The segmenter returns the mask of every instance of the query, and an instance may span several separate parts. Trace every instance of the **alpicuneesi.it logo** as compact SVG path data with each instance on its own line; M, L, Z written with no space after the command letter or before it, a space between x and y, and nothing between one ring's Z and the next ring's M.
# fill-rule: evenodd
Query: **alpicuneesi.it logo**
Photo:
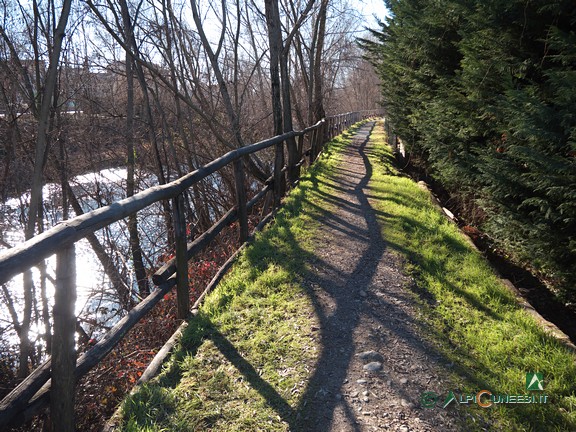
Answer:
M515 394L495 394L488 390L481 390L476 393L461 394L457 394L453 391L449 391L447 395L443 398L435 392L430 391L426 392L421 395L421 404L423 408L433 408L439 406L445 409L454 403L456 405L471 405L476 404L480 407L487 408L497 404L544 404L548 403L548 395L541 393ZM544 381L543 374L538 372L530 372L526 374L526 391L531 391L544 392Z

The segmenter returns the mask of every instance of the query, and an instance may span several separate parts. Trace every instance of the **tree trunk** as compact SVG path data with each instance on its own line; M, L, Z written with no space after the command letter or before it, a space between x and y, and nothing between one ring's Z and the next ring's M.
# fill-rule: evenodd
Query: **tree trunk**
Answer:
M271 81L273 118L274 124L274 135L280 135L283 131L281 89L279 61L280 54L282 51L282 39L279 15L278 4L278 0L265 0L265 10L270 50L270 77ZM278 143L275 148L274 191L274 205L279 207L281 198L284 194L285 190L284 177L281 171L284 164L284 156L283 143Z
M30 204L25 232L25 239L29 241L34 235L39 211L42 201L43 176L48 142L48 130L52 100L55 95L58 67L64 37L71 6L71 0L64 0L58 24L54 31L52 50L49 57L49 66L44 83L40 108L38 115L38 125L35 150L34 167L30 197ZM34 294L34 285L31 270L27 270L23 276L24 304L24 312L20 335L20 360L19 377L25 377L28 373L28 359L32 353L32 347L28 334L30 329L32 306Z
M127 149L127 195L129 197L135 194L135 172L134 119L134 77L133 60L131 55L127 50L125 58L125 67L127 83L126 86L127 93L126 124L125 136ZM138 231L137 216L132 215L128 217L128 228L134 269L140 296L145 298L149 293L149 289L146 271L144 265ZM122 17L124 28L124 34L126 45L131 46L133 31L132 25L127 4L125 0L120 1Z
M283 120L284 128L284 132L293 131L292 110L290 88L290 78L288 66L289 46L287 46L282 48L282 54L280 57L280 68L282 91ZM299 177L299 169L296 165L298 160L296 140L293 136L286 141L288 156L288 178L291 185L293 186ZM279 22L279 16L277 18Z
M319 22L316 48L313 73L314 77L313 108L312 106L314 121L319 121L326 116L323 103L322 67L322 62L321 62L324 44L326 23L327 8L329 0L322 0L320 7L318 18Z
M154 125L150 98L143 67L139 62L134 62L133 65L144 99L146 118L148 125L147 130L148 134L148 138L154 150L154 157L156 164L159 184L166 184L167 180L163 167L162 159ZM172 235L172 212L168 201L164 201L160 204L162 205L166 229L168 234L169 243L173 243L174 239ZM136 41L132 39L133 54L138 56ZM149 295L149 290L147 287L146 291Z
M38 116L38 126L35 151L33 178L31 192L30 207L25 235L27 240L34 236L36 222L38 213L38 209L41 204L41 199L43 180L44 163L46 159L46 153L48 140L47 136L50 117L50 109L55 92L58 69L62 45L71 5L71 0L64 0L60 17L58 24L54 32L54 37L52 51L50 54L50 61L48 70L44 84L40 109Z

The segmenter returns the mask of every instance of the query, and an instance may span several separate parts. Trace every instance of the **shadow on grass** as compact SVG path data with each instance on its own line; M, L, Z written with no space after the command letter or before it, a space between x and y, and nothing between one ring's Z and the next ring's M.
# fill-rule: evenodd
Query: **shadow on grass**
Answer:
M181 349L175 353L171 368L163 375L158 384L165 387L175 388L183 377L179 364L184 357L194 355L204 340L209 339L224 356L288 426L293 431L325 431L333 421L336 409L340 407L352 431L360 431L356 411L347 401L336 397L345 382L347 371L355 353L353 334L362 316L356 296L358 292L368 290L386 249L390 248L408 257L415 264L434 274L446 289L453 292L474 309L496 320L502 320L501 316L489 308L476 296L456 286L441 275L448 271L443 260L420 256L396 242L386 242L382 235L381 223L393 216L372 207L370 200L379 196L369 185L373 172L367 148L370 132L363 129L366 138L342 151L360 154L365 174L358 176L358 172L339 168L321 178L312 171L309 180L293 193L293 198L278 216L274 225L257 239L258 246L248 249L245 254L246 261L257 273L273 265L284 268L293 274L303 276L310 284L302 288L311 299L319 324L320 354L304 392L295 407L279 393L275 385L264 379L252 362L241 354L234 342L219 330L208 317L196 317L183 336ZM490 365L479 362L475 355L462 347L451 345L449 336L424 323L416 323L427 333L449 346L449 351L432 345L415 333L411 324L414 319L392 302L382 301L371 317L376 326L405 338L416 350L440 364L448 365L471 386L494 389L494 384L479 377L489 375ZM350 263L351 268L343 271L300 245L299 237L290 224L289 219L302 213L349 238L350 243L361 244L357 259ZM137 397L132 400L153 399L166 408L156 413L159 418L172 414L174 402L160 390L150 386L142 398ZM462 243L448 236L439 236L438 241L454 255L463 253L468 249ZM408 231L417 230L438 236L436 231L410 218L399 221ZM365 227L356 226L334 212L334 207L359 215L365 220ZM436 300L429 291L415 286L414 291L432 307ZM419 405L400 385L391 384L396 395ZM410 195L400 194L389 200L402 205L410 206L412 201ZM232 298L223 294L217 308L225 309ZM541 419L535 419L534 427L545 431L548 425ZM359 203L352 203L341 197L342 193L351 193ZM561 418L552 414L547 421L560 422ZM326 297L331 300L331 310L326 307ZM521 416L523 407L518 407L515 416ZM466 363L476 365L476 370L465 367ZM410 301L408 294L398 300ZM421 387L423 393L431 388ZM444 393L451 389L439 389Z
M335 397L344 383L349 365L355 355L354 332L361 319L356 298L359 292L368 290L386 249L378 219L379 213L370 205L368 191L373 169L366 153L369 132L364 140L343 152L359 152L366 172L355 179L345 178L338 171L322 180L313 175L309 186L304 186L297 197L279 215L270 233L259 238L257 247L248 249L245 258L250 266L261 271L272 265L283 267L292 273L302 275L305 268L318 267L321 272L310 270L304 273L304 278L324 292L320 293L311 286L305 287L319 322L320 356L298 405L293 408L273 385L263 379L251 362L242 356L232 342L208 321L204 321L193 336L186 335L184 339L188 348L200 343L202 338L212 340L218 349L289 427L292 431L324 431L333 420L336 407L340 406L352 430L360 430L356 410L345 401ZM314 253L302 248L288 221L292 217L302 212L352 241L362 244L358 257L351 264L354 268L341 270ZM372 317L376 323L388 331L409 339L428 357L433 356L446 365L451 361L433 347L422 343L409 324L412 319L394 304L386 302L382 306L382 312ZM334 207L359 215L365 220L365 227L354 226L333 211ZM350 193L357 199L358 205L325 191L329 189ZM414 399L399 385L393 385L396 395L418 405L419 401ZM327 294L334 304L334 313L328 313L324 303ZM226 308L227 297L222 296L218 308ZM176 371L170 377L172 384L179 379ZM397 318L393 322L388 318L391 314ZM188 350L180 355L189 355Z
M242 356L234 344L213 325L209 325L206 329L205 337L213 342L216 347L225 358L231 363L250 385L254 389L264 398L269 406L277 413L280 418L290 426L290 430L296 430L296 412L291 406L278 392L271 384L266 381L252 364Z

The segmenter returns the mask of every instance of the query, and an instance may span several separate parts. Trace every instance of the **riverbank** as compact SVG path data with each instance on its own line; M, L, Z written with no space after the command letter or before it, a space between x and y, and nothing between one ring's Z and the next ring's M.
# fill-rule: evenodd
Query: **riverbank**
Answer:
M121 430L324 430L369 430L375 428L398 430L434 430L440 426L452 430L569 430L576 429L574 383L576 379L575 354L543 330L522 308L482 257L432 203L427 192L395 170L380 123L353 144L351 134L336 141L291 196L273 224L245 252L239 262L191 322L176 353L156 380L140 388L123 403ZM490 396L511 396L497 405ZM473 399L483 389L479 403Z

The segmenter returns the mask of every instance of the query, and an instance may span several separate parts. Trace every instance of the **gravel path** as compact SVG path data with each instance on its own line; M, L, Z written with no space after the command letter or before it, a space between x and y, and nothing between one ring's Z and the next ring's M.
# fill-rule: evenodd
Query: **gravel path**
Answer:
M377 211L371 206L369 181L373 171L366 154L366 145L374 123L367 123L358 131L353 143L345 152L343 163L337 170L330 186L331 193L322 199L336 206L335 210L324 215L317 239L316 260L305 280L310 287L320 321L320 327L317 332L322 348L321 356L305 399L308 404L304 414L307 431L373 431L377 430L418 431L460 430L462 411L438 408L427 409L421 408L420 399L423 392L433 390L440 392L449 390L441 371L446 368L446 363L438 352L423 340L418 329L416 308L408 288L412 281L402 273L402 260L388 250L377 219Z

